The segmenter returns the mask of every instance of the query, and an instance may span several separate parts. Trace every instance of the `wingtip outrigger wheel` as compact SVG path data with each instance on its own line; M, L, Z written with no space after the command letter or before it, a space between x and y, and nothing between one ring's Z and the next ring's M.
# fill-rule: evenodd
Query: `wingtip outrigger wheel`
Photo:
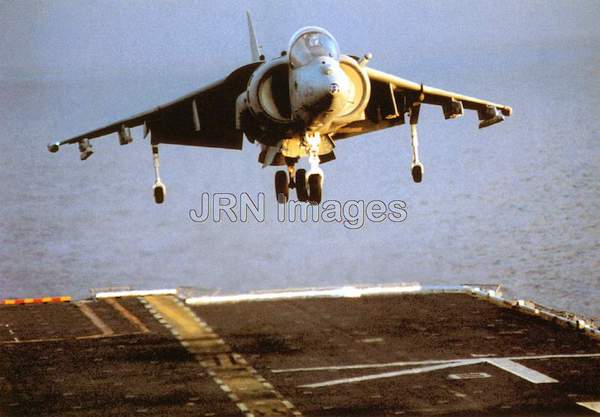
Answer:
M418 163L413 163L411 166L411 174L414 182L419 184L422 180L424 170L423 166L420 162Z
M159 155L158 144L152 144L153 162L154 169L155 175L155 181L153 186L153 190L154 198L156 204L161 204L164 202L166 195L166 186L162 182L160 178L159 169L160 164L159 159Z
M158 181L154 184L153 188L153 192L156 205L157 204L161 204L163 203L166 196L166 188L162 182Z

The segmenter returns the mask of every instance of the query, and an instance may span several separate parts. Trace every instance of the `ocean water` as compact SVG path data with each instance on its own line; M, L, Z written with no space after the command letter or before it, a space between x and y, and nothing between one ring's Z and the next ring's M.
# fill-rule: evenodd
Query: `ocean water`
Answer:
M150 147L137 128L134 143L121 148L114 136L94 143L95 155L81 163L76 147L64 147L57 155L46 152L47 143L135 113L199 87L214 78L175 68L175 76L157 71L97 74L79 79L43 77L4 77L0 79L0 175L2 187L0 210L0 297L63 294L86 297L90 288L128 285L139 289L190 286L232 292L276 288L418 281L427 284L498 283L511 296L533 299L547 305L599 318L600 312L600 54L596 41L498 48L483 62L476 52L423 58L412 66L385 58L372 66L418 81L511 105L515 114L504 123L478 131L475 113L455 121L444 121L440 108L423 109L420 126L421 153L425 168L424 183L414 184L410 177L410 137L407 125L338 142L335 161L323 166L326 174L324 199L341 201L402 200L407 204L405 222L365 222L362 228L351 229L339 223L311 222L281 222L277 220L272 168L261 169L256 160L259 149L246 141L243 152L161 146L161 174L168 188L166 204L156 207L152 198L153 174ZM265 194L265 220L194 223L189 217L189 209L200 209L202 193ZM236 67L219 61L217 70Z

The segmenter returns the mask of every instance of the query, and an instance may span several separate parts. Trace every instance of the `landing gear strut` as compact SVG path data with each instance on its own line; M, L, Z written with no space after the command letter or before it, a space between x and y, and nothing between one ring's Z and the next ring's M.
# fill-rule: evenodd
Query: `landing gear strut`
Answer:
M152 144L153 166L154 166L155 180L153 187L153 192L156 205L157 204L162 204L166 196L166 189L165 185L161 182L159 170L160 163L159 160L159 153L158 144Z
M412 105L410 112L411 143L412 147L412 154L411 172L414 182L421 183L424 171L424 167L419 158L418 150L419 146L417 130L418 116L419 118L420 103Z
M294 189L296 186L295 175L296 171L295 164L296 161L288 161L286 160L288 171L289 184L289 188Z
M303 169L295 170L295 165L299 158L286 158L287 172L283 170L277 171L275 175L275 189L277 201L282 204L287 203L289 196L289 189L295 187L298 201L303 202L309 202L315 205L320 203L322 199L322 191L324 175L322 170L319 165L320 163L319 153L321 146L321 137L319 132L306 132L301 144L307 152L310 166L308 173Z
M321 137L319 132L306 132L304 139L309 151L309 161L310 167L307 178L308 188L308 199L309 203L315 205L320 204L322 196L322 189L324 178L323 170L319 166L320 160L318 155L321 142Z

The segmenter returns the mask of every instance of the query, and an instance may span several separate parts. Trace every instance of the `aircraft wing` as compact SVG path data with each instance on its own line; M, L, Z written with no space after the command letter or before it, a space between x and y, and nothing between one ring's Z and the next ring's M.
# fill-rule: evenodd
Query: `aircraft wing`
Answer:
M512 109L508 106L420 84L369 67L365 67L371 84L371 96L365 112L366 119L351 123L338 130L335 135L334 139L341 139L372 131L399 125L404 123L404 114L408 112L411 116L411 123L417 123L420 104L440 105L446 120L462 116L464 109L477 111L480 122L478 127L483 128L503 121L504 117L512 115Z
M254 63L239 68L230 74L227 78L207 86L178 99L142 113L115 122L108 125L61 141L48 146L50 151L56 152L61 145L79 143L83 140L89 140L105 136L114 133L118 133L121 144L128 143L128 129L144 124L145 130L144 135L151 131L153 143L164 143L197 146L203 146L230 149L242 149L243 132L236 128L236 100L239 94L243 92L252 73L260 63Z
M372 83L381 84L389 88L394 95L404 95L407 105L412 105L416 103L422 103L439 105L443 107L444 114L447 119L457 117L462 115L462 108L477 111L480 119L480 128L489 126L503 120L503 116L509 116L513 113L511 107L472 97L420 84L380 71L371 68L367 68L367 72Z

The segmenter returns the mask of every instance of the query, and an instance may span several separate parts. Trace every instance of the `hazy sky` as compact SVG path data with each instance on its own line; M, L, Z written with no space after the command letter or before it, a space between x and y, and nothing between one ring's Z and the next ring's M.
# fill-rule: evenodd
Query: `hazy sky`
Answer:
M128 73L178 71L196 66L201 77L220 74L222 70L245 62L249 57L244 11L250 10L253 14L259 37L268 54L276 54L287 46L288 39L297 28L311 24L322 25L332 32L346 52L362 53L372 51L377 62L405 60L417 62L460 50L477 50L484 61L486 52L494 53L501 47L523 46L562 45L577 41L597 39L600 32L600 4L596 1L468 1L450 2L428 1L334 1L163 1L156 0L102 1L19 1L1 0L0 5L0 70L3 77L20 77L81 78L118 71Z

